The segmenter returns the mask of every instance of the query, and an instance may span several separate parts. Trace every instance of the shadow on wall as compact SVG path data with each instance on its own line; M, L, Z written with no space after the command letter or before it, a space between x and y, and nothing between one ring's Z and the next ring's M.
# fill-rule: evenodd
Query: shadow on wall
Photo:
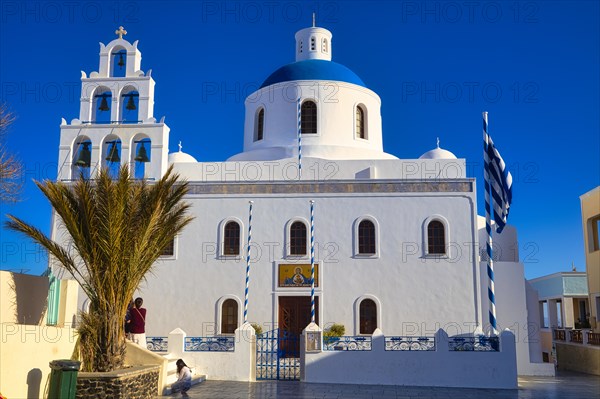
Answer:
M47 307L47 301L49 282L47 277L36 276L12 273L13 282L11 287L15 293L13 306L15 310L15 322L19 324L38 325L42 324L44 315Z
M30 370L27 375L28 394L27 395L28 398L40 398L40 392L42 377L42 371L36 368Z

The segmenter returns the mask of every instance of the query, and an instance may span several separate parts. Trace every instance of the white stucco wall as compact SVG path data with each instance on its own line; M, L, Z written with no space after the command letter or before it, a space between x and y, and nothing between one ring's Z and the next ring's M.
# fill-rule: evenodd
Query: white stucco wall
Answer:
M277 265L281 263L310 263L309 257L290 257L286 255L285 226L292 220L309 220L309 199L315 199L315 226L316 260L320 268L320 280L316 292L321 302L319 325L343 323L348 333L358 333L355 323L354 305L357 299L367 294L376 297L381 304L382 318L379 323L388 333L401 334L408 328L434 332L440 327L449 326L461 332L474 331L478 316L478 272L473 257L474 193L367 193L317 194L289 193L251 196L234 194L216 195L189 195L187 199L196 218L177 239L177 259L161 261L140 290L147 310L147 335L162 336L177 325L192 335L207 335L217 332L218 314L217 304L222 297L232 295L240 299L239 307L243 304L246 266L244 251L236 258L218 256L218 229L224 220L234 217L241 221L242 243L246 242L248 199L254 199L252 235L253 239L250 286L249 320L263 324L266 331L277 324L278 296L309 296L310 288L277 288ZM426 257L423 246L425 221L435 215L443 217L448 223L449 257ZM366 216L375 219L379 227L379 255L372 257L355 256L353 231L356 220ZM433 282L444 282L433 288Z

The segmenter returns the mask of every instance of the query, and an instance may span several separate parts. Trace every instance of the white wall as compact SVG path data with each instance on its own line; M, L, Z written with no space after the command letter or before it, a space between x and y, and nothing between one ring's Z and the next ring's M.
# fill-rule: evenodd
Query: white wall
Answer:
M277 323L278 297L284 295L309 296L310 288L277 288L277 265L281 263L311 263L308 256L299 259L285 256L285 225L294 218L309 220L309 199L315 198L315 239L317 243L316 260L320 266L320 282L315 291L320 298L319 325L326 326L330 323L343 323L349 334L358 333L355 324L355 301L365 295L372 295L381 302L382 316L379 325L391 334L403 335L408 329L417 334L431 334L443 326L454 334L474 331L478 315L478 271L473 256L474 193L360 193L315 195L297 194L253 195L253 243L250 279L249 321L258 322L266 332ZM203 195L188 196L195 219L178 238L176 260L162 260L139 291L147 310L147 335L163 336L176 326L195 336L216 334L217 304L223 296L234 295L243 306L246 266L244 250L236 260L217 256L218 227L225 218L236 217L242 222L242 245L245 249L247 227L248 195ZM425 257L423 250L424 221L433 215L441 215L449 222L449 241L456 244L450 248L448 258ZM357 257L354 253L353 233L356 220L364 215L378 220L380 253L374 257Z
M517 376L514 338L512 332L503 332L500 336L500 352L469 352L448 350L448 338L445 332L441 330L436 333L436 351L385 351L384 337L380 330L373 334L372 351L326 351L313 353L307 352L301 360L304 367L304 382L397 385L509 389L517 389Z

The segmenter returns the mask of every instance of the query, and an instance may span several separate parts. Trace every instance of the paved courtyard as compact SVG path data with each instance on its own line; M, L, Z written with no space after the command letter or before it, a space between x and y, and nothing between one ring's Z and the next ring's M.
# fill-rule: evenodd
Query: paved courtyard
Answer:
M315 398L328 399L413 399L439 398L450 399L582 399L600 398L600 377L596 376L569 372L559 372L556 377L527 377L519 378L519 388L514 390L501 390L415 387L368 385L313 384L290 381L263 381L254 383L225 381L206 381L193 387L189 392L189 397L196 399L248 399L252 398L311 399ZM182 397L179 393L170 397Z

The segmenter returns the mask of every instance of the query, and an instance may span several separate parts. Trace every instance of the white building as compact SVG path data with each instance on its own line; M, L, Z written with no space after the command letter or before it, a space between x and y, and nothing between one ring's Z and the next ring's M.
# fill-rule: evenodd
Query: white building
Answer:
M99 72L83 73L80 118L62 124L58 179L71 180L81 171L92 176L100 167L129 162L138 177L159 179L170 163L190 184L189 202L196 220L174 241L174 247L157 265L140 292L148 309L147 336L165 336L177 326L193 336L230 335L243 322L249 201L253 202L248 321L260 324L264 330L279 328L297 334L310 323L310 201L314 200L315 276L316 323L325 329L333 323L344 324L347 335L370 335L377 327L386 334L431 336L441 327L451 335L489 332L486 264L479 261L479 244L485 231L478 217L475 179L466 176L466 161L438 147L414 159L401 159L384 152L380 97L348 68L332 61L332 33L323 28L311 27L296 32L296 61L275 71L245 102L244 150L223 162L201 162L180 151L168 155L169 127L153 118L154 80L140 69L141 55L137 47L120 37L101 47ZM532 302L537 313L537 297L527 289L517 251L503 251L495 264L498 325L516 332L519 374L549 374L554 370L542 367L539 347L530 348L538 332L527 323L539 321L538 313L528 315L526 304ZM508 227L497 240L508 248L516 244L516 231ZM150 162L136 162L145 159L140 152L147 152Z

